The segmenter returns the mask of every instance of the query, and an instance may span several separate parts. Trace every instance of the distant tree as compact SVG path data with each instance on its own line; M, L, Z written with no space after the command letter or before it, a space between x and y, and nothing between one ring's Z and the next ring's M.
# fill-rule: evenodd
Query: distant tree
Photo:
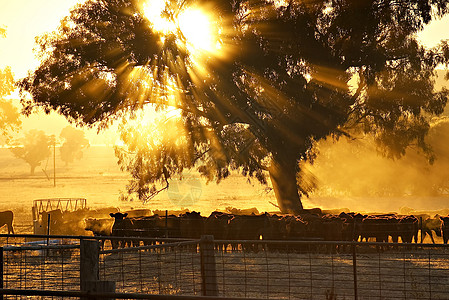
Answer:
M122 160L136 181L130 187L143 199L152 194L156 183L166 181L171 174L181 174L185 168L196 168L210 180L221 181L234 169L265 184L270 178L280 209L284 212L300 212L302 208L301 195L308 195L300 176L300 161L314 159L314 143L329 136L372 134L385 155L394 158L402 157L409 145L415 145L431 158L431 152L424 138L428 131L431 117L442 113L448 98L448 91L434 92L434 71L439 64L449 62L448 42L444 42L435 49L427 50L417 41L417 33L435 17L441 17L449 12L449 0L341 0L281 1L259 0L165 1L166 7L160 16L173 21L188 6L202 6L214 14L219 46L215 53L205 52L199 59L192 50L181 29L157 31L138 0L88 0L72 10L70 16L63 20L58 31L39 38L42 62L38 68L20 83L21 91L32 94L32 100L23 99L22 103L28 113L38 106L57 111L72 121L82 124L106 126L109 122L150 104L159 109L175 108L180 110L178 121L185 130L179 138L186 147L161 146L159 135L153 136L156 153L150 151L152 143ZM125 143L133 147L133 133L125 136Z
M83 130L76 129L70 126L66 126L68 127L63 128L60 134L60 139L64 141L60 149L61 160L65 162L66 166L70 163L72 163L76 160L80 160L83 156L83 151L89 147L89 142L87 138L85 138L85 134Z
M48 158L51 154L51 146L54 142L54 137L46 135L44 131L38 130L33 129L25 133L24 138L18 140L13 143L17 146L10 148L10 149L15 156L23 160L30 165L30 174L33 175L35 174L35 168L41 165L41 162Z
M0 134L7 138L7 141L10 137L10 132L16 130L20 127L21 123L20 119L20 115L17 108L13 105L12 101L4 99L15 89L13 75L9 66L5 68L0 70ZM0 38L6 36L6 29L0 27Z

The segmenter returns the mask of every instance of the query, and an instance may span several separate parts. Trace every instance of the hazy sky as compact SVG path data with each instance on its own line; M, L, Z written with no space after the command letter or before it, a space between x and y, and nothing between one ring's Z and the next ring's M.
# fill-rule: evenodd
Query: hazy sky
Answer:
M39 65L33 53L34 42L34 38L42 33L54 30L58 25L61 18L69 13L69 11L76 3L84 1L72 0L0 0L0 26L7 26L7 37L0 40L0 68L7 66L11 66L16 78L26 77L27 71ZM428 45L435 45L440 39L449 39L449 16L441 20L435 21L429 25L427 29L419 37Z
M0 38L0 68L7 66L11 67L16 79L25 77L28 71L33 69L39 65L33 51L35 37L44 33L55 30L59 24L60 19L69 13L69 11L76 3L85 1L71 0L0 0L0 27L6 27L6 38ZM46 116L34 116L24 121L24 129L27 130L30 126L37 127L35 122L39 122L39 127L50 134L59 134L62 128L68 125L63 117L54 114L50 117ZM449 17L431 23L420 36L421 40L428 45L432 46L442 39L449 39Z

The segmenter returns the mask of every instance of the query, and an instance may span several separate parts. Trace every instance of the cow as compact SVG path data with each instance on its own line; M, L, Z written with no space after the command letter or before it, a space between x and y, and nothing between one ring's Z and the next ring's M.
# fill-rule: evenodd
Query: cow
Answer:
M9 210L7 211L0 212L0 227L2 227L7 224L8 234L14 234L13 223L13 218L14 216L12 211Z
M364 238L368 242L369 238L375 238L377 242L388 242L388 236L393 232L397 232L396 228L392 228L393 222L386 217L368 216L362 220L360 234L361 240L362 242Z
M280 222L286 222L285 229L285 235L287 240L304 240L307 235L308 223L298 216L289 216L281 218ZM296 251L301 252L303 251L304 245L295 245L291 248ZM281 249L286 247L283 244L281 248ZM281 233L282 238L282 230Z
M228 228L228 240L258 240L262 237L265 230L267 219L267 215L258 215L253 214L249 215L236 215L229 221ZM248 251L257 251L257 244L247 242L242 245L243 250ZM232 242L232 250L237 250L237 244Z
M203 235L204 229L204 219L199 212L192 211L194 212L187 212L179 216L180 224L180 233L182 238L193 239L199 239Z
M431 240L435 245L435 241L433 235L432 231L433 232L439 237L443 236L442 235L441 230L442 223L441 219L437 216L433 218L427 215L424 215L420 217L421 222L420 226L421 230L421 241L423 242L427 234L429 236Z
M267 240L284 240L288 238L287 225L291 218L294 218L294 216L288 215L281 215L265 213L264 215L266 219L261 232L262 234L262 239ZM270 251L282 251L287 249L285 244L277 243L279 244L269 244L263 246Z
M442 223L441 228L443 239L443 243L446 245L449 239L449 218L448 216L444 217L440 217L442 216L438 217L441 219Z
M214 210L204 221L204 235L213 235L215 240L226 240L228 237L228 225L229 221L233 218L233 215L231 214L215 211ZM228 246L224 244L216 244L216 250L226 252Z
M104 219L86 218L88 219L84 219L85 225L85 230L87 231L91 231L94 236L111 236L112 234L112 227L114 222L110 219Z
M94 236L98 236L103 237L112 235L112 231L113 221L110 219L104 219L86 218L88 219L84 219L85 225L85 227L84 227L86 231L91 231ZM104 245L105 240L103 239L100 242L103 249ZM112 245L112 240L111 243Z
M417 218L415 216L411 215L412 216L405 216L400 218L398 223L399 233L400 236L403 243L412 243L413 238L416 244L418 242L419 222Z
M110 213L110 216L115 219L112 228L111 237L130 237L135 236L134 230L134 226L133 222L129 217L127 219L128 213L122 213L119 212L115 213ZM112 247L115 248L120 247L118 246L124 247L127 245L132 247L132 239L128 239L119 241L111 238L112 243Z
M259 215L259 211L255 207L246 209L239 209L235 208L228 206L230 207L226 207L226 212L233 215L250 215L252 214Z

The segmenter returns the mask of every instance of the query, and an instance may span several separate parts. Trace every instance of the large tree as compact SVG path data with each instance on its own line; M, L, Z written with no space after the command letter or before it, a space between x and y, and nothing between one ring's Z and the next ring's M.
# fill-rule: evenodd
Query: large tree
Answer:
M105 126L111 121L152 103L158 110L170 107L180 110L176 117L183 130L173 139L159 138L153 134L153 141L136 145L135 138L140 132L133 130L123 136L134 155L121 153L122 166L132 172L134 180L129 189L143 199L156 190L154 183L167 181L172 174L179 174L186 168L196 168L209 179L220 180L228 176L233 169L266 183L269 175L279 206L283 212L299 212L303 208L300 199L307 191L302 186L298 161L314 158L313 144L325 137L371 133L388 156L401 157L410 144L415 144L430 156L431 151L424 141L431 117L442 112L448 97L447 91L434 92L434 70L439 63L447 64L449 56L447 42L430 51L419 44L416 34L435 17L448 13L449 0L341 0L273 1L257 0L168 1L161 14L146 10L141 0L90 0L74 8L58 30L39 39L42 62L38 68L20 83L21 91L30 93L33 100L22 100L27 112L38 106L57 111L76 123ZM196 49L176 20L191 7L202 8L213 14L213 27L217 46L213 49ZM174 25L158 31L156 21L162 17ZM162 124L162 132L170 130Z

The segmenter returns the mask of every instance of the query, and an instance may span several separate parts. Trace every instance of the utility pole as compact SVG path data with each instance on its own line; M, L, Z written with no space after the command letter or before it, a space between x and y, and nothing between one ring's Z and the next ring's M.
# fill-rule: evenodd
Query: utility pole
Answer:
M55 148L56 144L56 140L54 137L53 144L54 155L53 160L54 177L54 187L56 187L56 146Z

